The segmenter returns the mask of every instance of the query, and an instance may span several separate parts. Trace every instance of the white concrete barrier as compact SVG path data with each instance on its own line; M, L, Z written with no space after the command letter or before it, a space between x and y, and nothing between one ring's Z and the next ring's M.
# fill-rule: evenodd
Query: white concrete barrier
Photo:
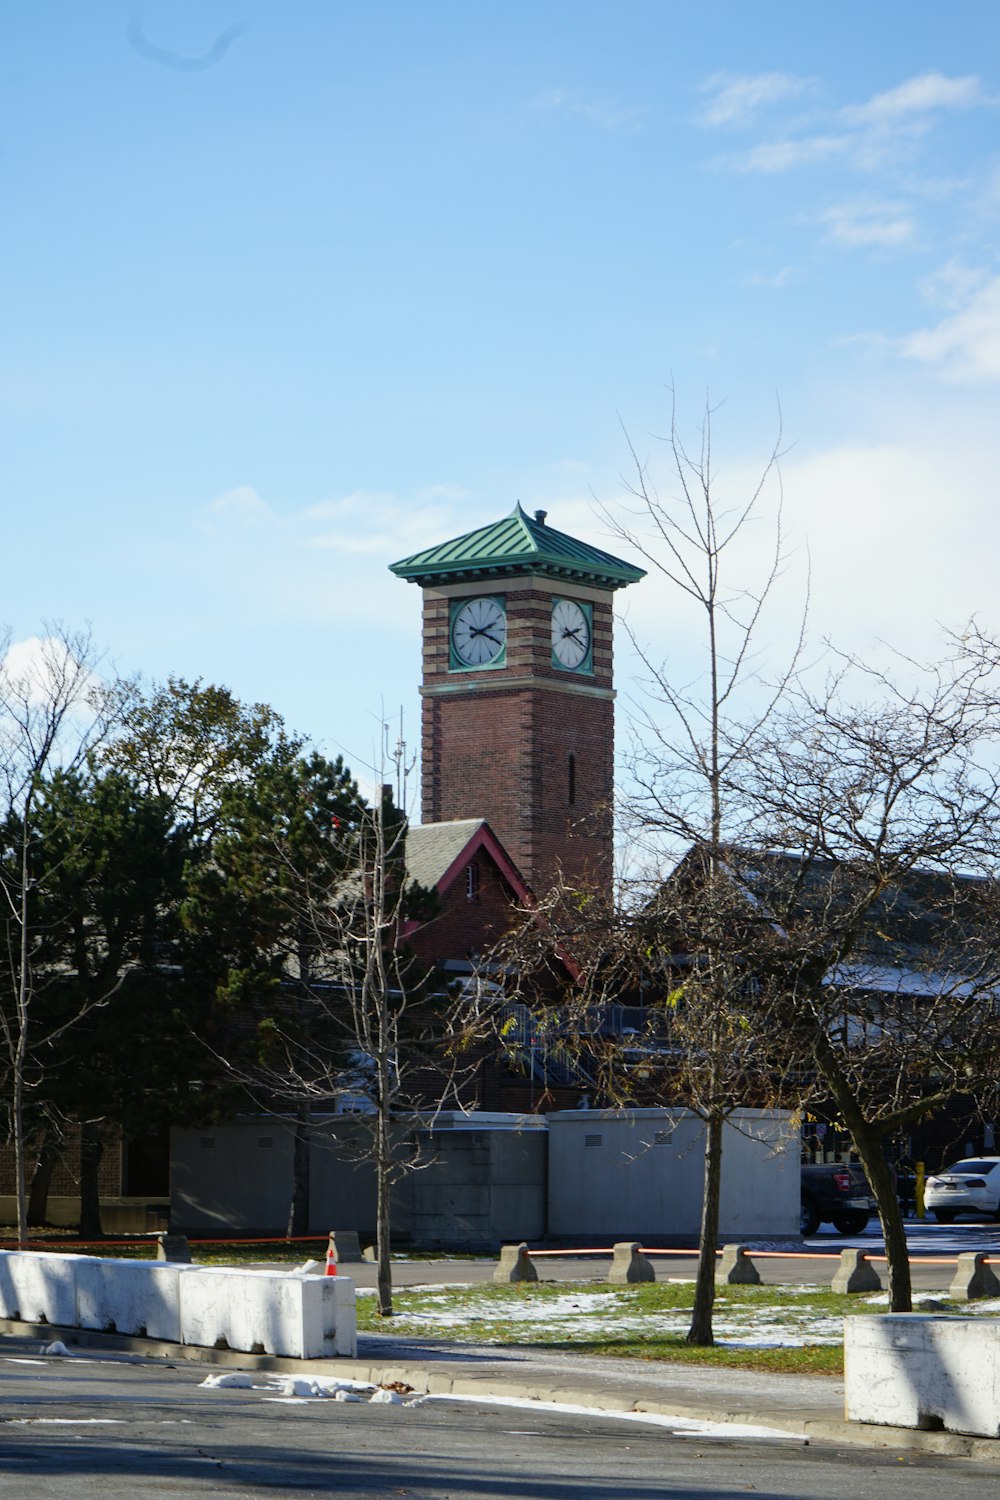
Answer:
M162 1262L132 1261L93 1258L75 1267L77 1306L75 1326L182 1343L178 1282L187 1267Z
M281 1275L270 1272L221 1268L190 1268L179 1278L182 1340L186 1344L305 1358L338 1355L352 1357L356 1354L356 1318L353 1280L343 1277Z
M350 1278L216 1268L31 1252L0 1252L0 1317L145 1336L193 1346L218 1347L297 1358L356 1357L357 1348L355 1288Z
M0 1252L0 1316L30 1322L45 1322L60 1326L77 1327L76 1298L76 1266L93 1258L79 1255L59 1255L40 1252Z
M844 1336L846 1417L850 1420L928 1430L943 1430L993 1438L1000 1437L1000 1319L910 1314L892 1314L846 1318Z

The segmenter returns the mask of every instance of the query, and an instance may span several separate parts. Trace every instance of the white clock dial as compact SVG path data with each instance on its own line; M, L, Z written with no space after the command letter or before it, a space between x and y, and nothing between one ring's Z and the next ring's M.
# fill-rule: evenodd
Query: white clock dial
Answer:
M472 599L461 605L454 614L452 628L452 643L454 654L459 662L468 666L481 666L493 664L503 653L506 641L506 615L502 601L494 597L485 596Z
M556 663L570 670L577 670L587 662L590 650L590 626L587 614L581 606L574 601L562 599L555 602L552 609L551 626L552 652Z

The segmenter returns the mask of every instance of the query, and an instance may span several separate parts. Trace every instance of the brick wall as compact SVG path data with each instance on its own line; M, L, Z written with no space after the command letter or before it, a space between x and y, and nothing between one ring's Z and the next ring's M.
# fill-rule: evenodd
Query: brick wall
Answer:
M423 822L485 816L533 889L542 890L555 878L559 868L576 883L607 882L611 875L614 730L612 679L612 616L610 595L594 589L580 590L593 610L593 674L571 674L551 667L551 609L553 596L573 595L573 589L544 585L506 589L508 628L506 661L502 667L460 672L449 671L450 596L443 591L425 590L422 732ZM497 584L483 583L481 592L503 592ZM477 590L469 588L460 597L471 597Z
M486 952L510 926L515 913L514 896L487 853L480 849L472 859L474 897L468 896L469 884L464 870L444 895L439 915L420 929L409 941L409 946L426 963L451 959L469 959Z
M50 1196L73 1196L79 1192L79 1128L71 1125L67 1130L65 1142L51 1180ZM102 1131L104 1149L98 1171L99 1188L101 1195L116 1196L122 1193L122 1167L123 1159L121 1133L116 1126L108 1126ZM0 1194L13 1194L15 1190L15 1171L13 1146L7 1143L0 1147ZM27 1163L28 1187L29 1191L36 1157L29 1148Z

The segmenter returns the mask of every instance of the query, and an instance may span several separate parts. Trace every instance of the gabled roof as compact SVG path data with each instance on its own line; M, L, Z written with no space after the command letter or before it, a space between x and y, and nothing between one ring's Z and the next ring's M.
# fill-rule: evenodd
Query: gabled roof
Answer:
M443 894L480 849L485 849L521 903L531 901L531 891L485 819L467 819L409 826L406 838L406 879Z
M615 589L641 580L646 571L546 525L544 511L530 518L518 503L510 514L503 519L427 549L391 565L394 575L423 586L528 573L535 573Z
M894 883L874 888L874 875L867 867L827 857L727 846L722 858L734 892L781 934L812 932L820 947L828 939L831 944L860 917L860 928L846 958L832 962L824 982L842 989L911 995L997 993L989 937L996 918L996 895L992 884L973 874L949 873L920 868L909 869ZM698 868L699 845L690 848L664 886Z

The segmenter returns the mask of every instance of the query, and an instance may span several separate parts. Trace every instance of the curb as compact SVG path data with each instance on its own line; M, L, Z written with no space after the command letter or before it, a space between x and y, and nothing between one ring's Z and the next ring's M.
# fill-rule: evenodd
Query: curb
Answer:
M804 1443L819 1442L972 1460L1000 1465L1000 1439L823 1418L803 1411L713 1406L678 1398L634 1397L567 1376L565 1383L537 1382L490 1373L454 1373L442 1362L441 1367L362 1362L341 1357L317 1360L251 1354L241 1351L172 1344L144 1338L49 1325L0 1320L0 1334L51 1342L59 1339L69 1347L103 1349L180 1363L196 1363L280 1373L332 1375L378 1386L398 1381L410 1386L417 1395L499 1397L585 1407L612 1415L632 1413L768 1428Z

